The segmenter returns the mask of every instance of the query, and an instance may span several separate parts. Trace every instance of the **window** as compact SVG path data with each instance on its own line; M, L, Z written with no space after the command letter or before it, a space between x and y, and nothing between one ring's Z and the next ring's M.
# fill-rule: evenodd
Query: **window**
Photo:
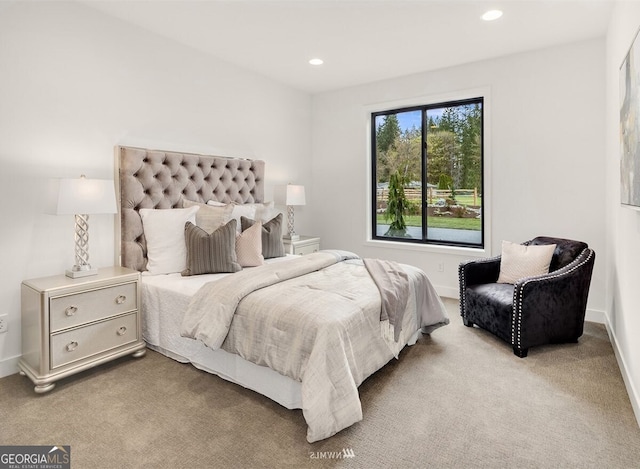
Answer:
M428 244L482 248L484 244L483 195L483 97L372 113L372 231L373 239Z

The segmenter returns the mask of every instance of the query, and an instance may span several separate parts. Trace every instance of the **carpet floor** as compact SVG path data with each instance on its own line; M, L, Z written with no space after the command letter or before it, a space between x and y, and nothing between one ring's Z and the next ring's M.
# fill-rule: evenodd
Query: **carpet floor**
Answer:
M397 468L640 468L640 432L604 325L586 322L585 333L578 343L533 348L524 360L513 355L511 347L481 329L463 327L455 300L445 300L452 323L423 338L360 385L364 420L326 440L312 444L306 443L306 425L300 410L288 410L258 394L151 351L142 359L126 357L63 380L48 394L36 395L28 378L16 374L0 380L0 445L71 445L71 468L311 468L322 467Z

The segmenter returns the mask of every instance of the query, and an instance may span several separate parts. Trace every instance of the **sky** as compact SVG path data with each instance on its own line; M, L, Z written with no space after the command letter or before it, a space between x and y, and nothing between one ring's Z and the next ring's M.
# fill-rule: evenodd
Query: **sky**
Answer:
M405 131L414 127L419 129L421 126L421 111L419 110L396 113L401 131ZM427 117L440 118L446 108L442 107L442 108L427 109ZM376 119L376 125L379 126L384 122L384 116L378 116Z
M399 124L402 131L409 129L412 127L419 128L421 127L421 111L417 110L418 111L413 111L401 113L397 114Z
M421 126L421 113L420 109L415 111L412 111L400 113L397 114L399 124L402 131L404 131L413 127L420 128ZM443 112L445 108L437 108L433 109L429 109L426 114L430 117L438 118L441 117Z

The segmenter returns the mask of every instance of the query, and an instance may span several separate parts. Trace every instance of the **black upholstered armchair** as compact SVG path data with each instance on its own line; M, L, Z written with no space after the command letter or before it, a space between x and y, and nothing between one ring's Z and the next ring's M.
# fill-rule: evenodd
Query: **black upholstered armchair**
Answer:
M519 279L515 284L496 283L500 272L501 256L469 261L459 264L460 309L464 324L469 327L476 325L489 331L512 345L515 355L526 358L529 347L550 343L576 342L582 334L588 294L596 254L583 242L551 237L538 237L523 244L528 245L541 245L556 244L548 274Z

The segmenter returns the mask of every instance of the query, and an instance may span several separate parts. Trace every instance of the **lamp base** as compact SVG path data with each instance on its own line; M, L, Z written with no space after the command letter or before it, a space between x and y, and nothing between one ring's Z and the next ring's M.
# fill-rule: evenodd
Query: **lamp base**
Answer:
M95 275L97 275L99 269L95 268L91 268L79 270L76 270L76 266L74 266L74 268L65 270L65 274L66 276L72 278L80 278Z

